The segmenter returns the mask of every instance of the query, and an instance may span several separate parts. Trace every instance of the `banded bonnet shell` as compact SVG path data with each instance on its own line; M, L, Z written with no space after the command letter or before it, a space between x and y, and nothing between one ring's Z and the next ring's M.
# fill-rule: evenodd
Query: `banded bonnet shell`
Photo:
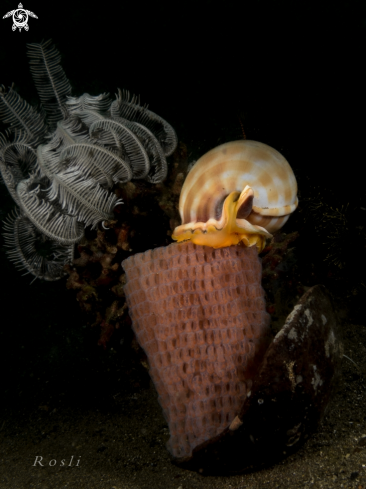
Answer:
M199 159L186 178L180 195L179 210L183 223L175 229L172 237L179 242L189 240L197 244L206 245L216 248L228 246L242 242L248 246L256 245L261 252L266 239L283 226L298 204L296 178L287 160L275 149L263 143L249 140L241 140L223 144L211 150Z

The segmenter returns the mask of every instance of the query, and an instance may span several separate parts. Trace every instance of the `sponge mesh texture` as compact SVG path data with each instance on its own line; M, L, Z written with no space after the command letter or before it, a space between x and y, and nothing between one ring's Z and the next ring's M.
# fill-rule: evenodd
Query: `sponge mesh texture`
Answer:
M255 247L247 248L236 246L218 249L196 245L190 242L186 242L152 250L129 257L122 264L127 276L125 292L134 331L138 341L147 355L150 367L150 374L158 393L160 403L169 426L170 436L167 446L173 456L179 458L191 456L193 448L221 433L231 422L238 413L251 387L250 373L261 349L262 338L269 333L269 316L265 311L264 291L261 286L261 263Z

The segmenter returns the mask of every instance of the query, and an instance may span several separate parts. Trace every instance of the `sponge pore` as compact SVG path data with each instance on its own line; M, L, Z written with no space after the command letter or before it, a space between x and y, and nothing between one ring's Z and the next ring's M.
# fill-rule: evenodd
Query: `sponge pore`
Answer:
M265 310L264 292L261 286L261 263L255 247L249 248L238 246L216 249L185 242L151 250L130 257L122 262L127 278L125 293L133 328L139 343L146 353L150 367L150 374L158 393L160 403L169 426L170 436L167 446L172 455L177 458L189 458L194 448L216 436L228 427L241 408L251 387L253 377L270 342L269 317Z

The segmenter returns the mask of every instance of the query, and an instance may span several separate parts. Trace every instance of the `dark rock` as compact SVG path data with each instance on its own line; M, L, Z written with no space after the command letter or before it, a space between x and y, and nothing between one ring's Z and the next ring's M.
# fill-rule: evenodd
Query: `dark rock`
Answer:
M362 435L357 444L358 447L362 447L366 446L366 435Z
M250 394L243 406L241 411L228 428L220 435L196 448L190 460L175 460L174 462L184 468L195 470L204 475L221 474L230 474L257 469L275 462L297 450L310 434L314 432L323 417L336 386L340 370L343 348L340 339L340 323L333 298L324 286L318 285L308 290L301 298L268 348Z
M357 471L353 471L350 476L351 481L352 480L354 480L359 476L359 472Z

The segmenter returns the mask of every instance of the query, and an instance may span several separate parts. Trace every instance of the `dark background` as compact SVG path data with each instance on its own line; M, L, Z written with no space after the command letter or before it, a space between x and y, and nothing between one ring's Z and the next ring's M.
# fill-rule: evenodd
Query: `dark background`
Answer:
M321 279L330 281L325 246L327 228L323 237L311 223L320 222L327 209L350 203L351 213L340 234L344 269L332 272L349 287L353 277L362 290L365 251L364 230L366 215L365 182L365 57L366 7L364 2L263 2L226 1L219 3L207 0L193 3L176 1L75 3L67 2L41 2L28 0L23 6L37 15L38 19L29 18L29 31L12 31L12 18L0 19L0 82L9 87L14 81L16 90L31 104L38 100L28 66L26 43L52 39L62 56L62 64L76 96L86 92L95 95L104 92L115 93L119 86L141 95L141 101L172 124L193 160L221 142L241 137L240 117L248 139L258 140L277 148L289 161L298 179L300 209L290 220L286 231L301 230L301 244L304 263L312 263ZM75 300L75 292L66 290L64 281L52 283L32 282L30 276L23 277L7 259L3 245L0 253L1 279L0 361L2 365L1 395L5 395L6 405L38 403L50 395L63 395L101 398L123 373L123 359L128 356L125 351L103 350L97 346L98 333L88 328ZM2 220L13 205L3 186L0 197L0 211ZM313 218L306 205L315 197L326 206ZM8 11L16 8L17 0L6 0L1 3L1 17Z

